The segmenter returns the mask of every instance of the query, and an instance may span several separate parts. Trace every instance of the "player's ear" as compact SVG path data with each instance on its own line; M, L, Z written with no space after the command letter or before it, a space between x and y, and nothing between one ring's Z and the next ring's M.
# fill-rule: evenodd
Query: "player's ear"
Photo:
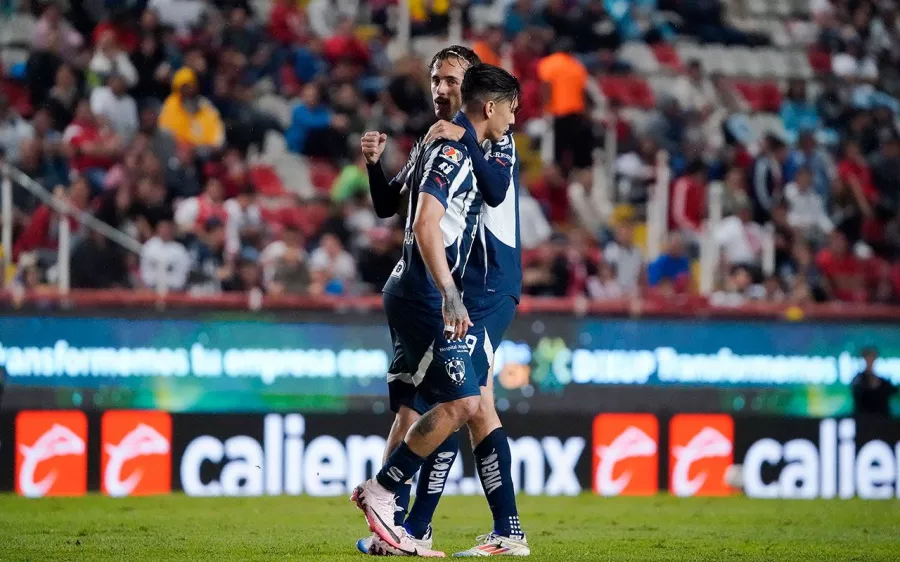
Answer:
M487 102L484 106L484 114L485 118L489 119L493 114L496 109L495 106L495 102L492 100Z

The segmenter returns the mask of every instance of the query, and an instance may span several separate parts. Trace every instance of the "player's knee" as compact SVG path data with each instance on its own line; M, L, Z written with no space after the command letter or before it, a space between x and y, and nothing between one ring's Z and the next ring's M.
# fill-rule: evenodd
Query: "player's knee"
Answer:
M472 420L484 425L492 425L495 421L499 423L499 417L496 411L495 405L493 401L487 401L482 394L482 398L479 402L479 407Z
M480 400L478 396L472 396L456 400L448 404L451 414L460 427L466 423L476 415L479 409L480 404Z
M394 421L394 425L400 433L404 436L409 429L421 416L414 410L405 406L399 408Z

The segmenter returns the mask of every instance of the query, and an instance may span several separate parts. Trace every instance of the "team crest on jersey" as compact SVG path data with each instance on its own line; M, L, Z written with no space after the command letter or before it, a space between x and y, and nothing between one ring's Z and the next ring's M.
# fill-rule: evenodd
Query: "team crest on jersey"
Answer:
M455 163L459 164L462 158L461 151L449 145L445 145L442 149L442 157Z
M457 359L446 361L445 367L448 375L455 384L460 385L462 384L465 378L465 365L464 361Z

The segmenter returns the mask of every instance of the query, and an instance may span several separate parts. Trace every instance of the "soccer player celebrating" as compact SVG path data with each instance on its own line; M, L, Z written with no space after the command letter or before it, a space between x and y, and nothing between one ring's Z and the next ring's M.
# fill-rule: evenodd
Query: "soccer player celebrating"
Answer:
M375 478L356 488L353 498L366 515L371 530L393 548L405 554L438 555L415 541L394 519L394 494L419 469L430 455L463 424L469 423L480 462L479 471L492 508L506 504L501 511L516 513L509 468L509 448L504 434L491 404L488 412L483 407L479 384L485 384L492 353L484 325L473 324L460 294L475 236L486 237L479 224L482 193L475 187L472 156L461 142L442 140L424 147L406 182L411 188L404 255L385 287L385 306L392 332L402 351L407 370L415 384L416 400L426 403L428 411L417 420ZM454 121L474 137L476 145L486 141L500 143L513 119L519 91L518 81L500 68L479 64L469 69L462 86L463 111ZM505 540L485 539L484 549L473 555L519 549L519 554L529 553L515 514L501 517ZM469 296L469 285L465 285L468 306L482 311L491 291L485 286L486 268ZM481 251L482 268L491 267L487 251ZM502 204L507 188L493 204ZM479 151L475 156L483 164L484 155ZM483 368L476 368L474 361L483 361ZM509 160L510 169L514 167L514 155ZM477 434L489 430L489 435Z

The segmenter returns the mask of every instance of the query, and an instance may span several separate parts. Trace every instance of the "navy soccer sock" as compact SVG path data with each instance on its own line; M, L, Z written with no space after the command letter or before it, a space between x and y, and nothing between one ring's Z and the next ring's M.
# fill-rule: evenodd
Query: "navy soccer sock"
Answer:
M411 483L407 482L399 486L395 493L395 501L397 508L394 517L394 524L398 526L403 525L409 508L411 491Z
M387 461L375 477L378 483L386 489L396 494L402 485L409 486L408 482L413 475L417 472L425 460L410 450L404 440L398 447L389 457Z
M523 538L524 534L519 523L515 494L511 473L511 453L505 430L501 427L493 431L478 444L473 451L476 462L476 468L492 513L494 522L494 534L514 538Z
M408 532L417 538L423 538L431 522L441 496L452 465L459 451L459 441L455 432L433 452L426 460L421 469L418 482L416 499L404 525Z

